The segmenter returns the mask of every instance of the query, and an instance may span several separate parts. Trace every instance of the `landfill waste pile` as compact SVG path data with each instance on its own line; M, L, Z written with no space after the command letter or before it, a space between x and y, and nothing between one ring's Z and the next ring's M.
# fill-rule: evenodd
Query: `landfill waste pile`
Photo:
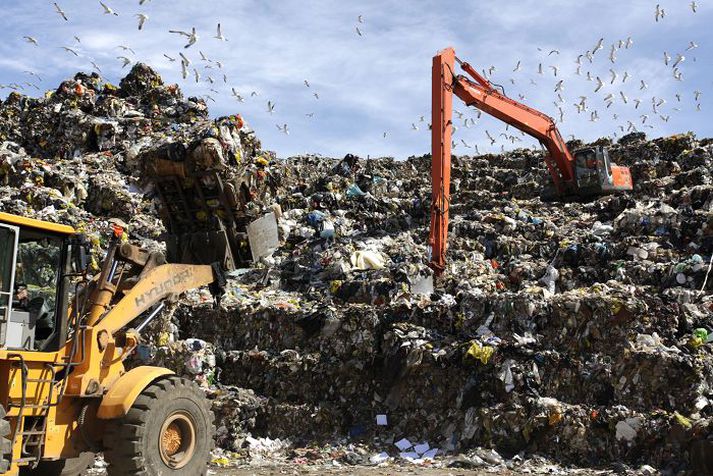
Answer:
M241 116L211 119L202 99L184 97L175 85L167 85L146 65L137 65L117 87L80 73L40 100L12 94L0 106L0 210L72 225L91 236L99 254L109 218L125 221L132 239L150 249L167 249L161 238L171 227L156 187L147 177L157 161L218 160L225 180L243 193L245 226L271 213L276 218L279 246L251 258L233 256L235 263L253 262L232 272L218 309L208 289L189 292L152 323L149 342L137 349L134 362L164 365L199 382L213 403L217 429L216 466L275 460L297 464L387 465L401 462L471 468L553 461L563 464L637 470L639 474L688 471L696 475L713 473L713 279L709 279L713 252L713 141L688 134L651 140L636 132L609 146L613 162L632 168L634 192L575 202L543 202L538 196L549 177L540 151L522 149L504 154L454 158L448 264L443 276L435 279L429 266L430 157L363 159L349 155L340 160L308 155L281 160L266 152Z

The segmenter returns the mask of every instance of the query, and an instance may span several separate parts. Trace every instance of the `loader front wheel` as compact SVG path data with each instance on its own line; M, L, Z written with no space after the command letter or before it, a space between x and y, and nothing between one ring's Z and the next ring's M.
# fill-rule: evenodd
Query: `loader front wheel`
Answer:
M208 401L196 384L188 380L172 376L154 382L142 392L125 417L110 422L104 435L105 456L109 476L143 475L148 476L193 476L206 474L214 437L213 415Z

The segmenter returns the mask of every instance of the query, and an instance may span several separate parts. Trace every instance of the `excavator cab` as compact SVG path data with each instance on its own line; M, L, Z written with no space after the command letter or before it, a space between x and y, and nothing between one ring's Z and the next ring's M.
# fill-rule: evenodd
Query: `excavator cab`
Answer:
M630 171L627 167L621 167L612 163L609 157L608 149L602 146L597 146L579 150L574 153L575 173L578 195L583 196L599 195L619 191L630 191L633 187Z

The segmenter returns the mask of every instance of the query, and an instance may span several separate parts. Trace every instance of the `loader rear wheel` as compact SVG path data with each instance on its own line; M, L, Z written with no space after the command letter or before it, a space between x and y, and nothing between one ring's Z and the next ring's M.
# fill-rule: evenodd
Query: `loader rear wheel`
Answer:
M21 468L20 472L20 476L80 476L82 472L91 466L95 460L95 454L92 452L83 452L76 457L55 461L41 461L36 468L32 469L25 467Z
M142 392L125 417L110 422L104 435L105 457L109 476L127 476L131 475L152 476L194 476L206 474L214 435L213 416L209 403L198 386L189 380L172 376L154 382Z
M10 466L10 462L12 455L11 427L10 423L6 418L6 411L0 404L0 474L3 474L9 470Z

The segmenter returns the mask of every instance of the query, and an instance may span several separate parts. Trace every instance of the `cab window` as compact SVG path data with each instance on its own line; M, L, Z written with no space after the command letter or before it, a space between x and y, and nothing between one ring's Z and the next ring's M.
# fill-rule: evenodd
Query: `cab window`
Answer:
M12 277L14 258L16 235L16 230L2 226L0 229L0 311L1 317L7 320L7 314L11 297L13 293L12 286Z
M55 311L57 303L58 285L61 270L63 239L23 230L20 235L15 276L15 289L13 309L29 312L32 320L35 324L35 342L47 339L54 329Z

